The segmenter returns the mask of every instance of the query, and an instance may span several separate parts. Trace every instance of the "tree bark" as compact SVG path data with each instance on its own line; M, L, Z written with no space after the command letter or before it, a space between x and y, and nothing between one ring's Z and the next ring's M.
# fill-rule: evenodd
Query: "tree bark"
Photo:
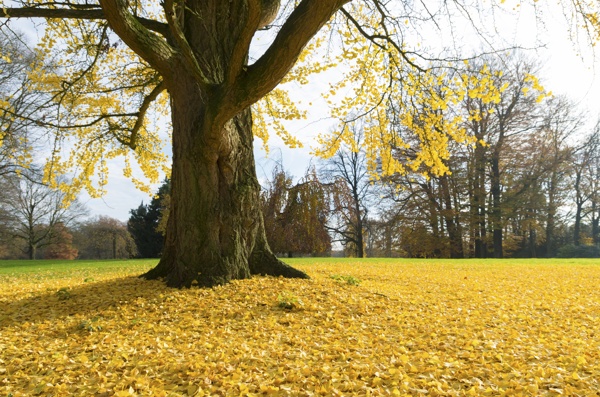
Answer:
M470 223L471 229L471 234L474 239L474 257L479 258L487 258L486 213L486 199L485 176L485 164L486 148L481 145L477 144L474 155L474 162L472 179L470 211L471 217Z
M458 218L458 212L452 208L452 199L450 192L448 180L448 176L444 175L439 178L441 192L444 204L444 209L443 213L450 244L450 257L454 259L459 258L464 258L462 235L460 231L460 221Z
M188 287L196 283L201 286L211 286L226 283L231 280L247 278L254 274L281 275L291 277L308 277L303 273L280 262L270 250L266 240L259 198L260 188L254 169L253 144L251 110L247 109L240 112L217 134L212 134L211 106L217 99L205 92L182 72L169 83L172 101L173 143L173 163L171 179L172 186L171 203L162 258L156 268L145 274L148 279L165 278L169 286Z
M501 143L498 142L491 159L491 185L490 190L492 197L491 222L493 231L493 250L495 258L503 258L503 238L502 219L501 196L500 173L500 147Z

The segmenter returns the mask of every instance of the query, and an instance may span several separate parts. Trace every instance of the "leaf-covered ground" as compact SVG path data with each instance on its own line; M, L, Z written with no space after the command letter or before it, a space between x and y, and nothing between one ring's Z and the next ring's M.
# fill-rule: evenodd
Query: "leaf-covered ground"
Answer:
M0 272L0 396L244 396L248 395L499 396L599 396L600 388L600 266L589 262L546 262L329 260L314 259L291 262L311 274L312 280L255 278L212 289L175 290L133 277L149 265L113 267L112 271L82 267L71 271Z

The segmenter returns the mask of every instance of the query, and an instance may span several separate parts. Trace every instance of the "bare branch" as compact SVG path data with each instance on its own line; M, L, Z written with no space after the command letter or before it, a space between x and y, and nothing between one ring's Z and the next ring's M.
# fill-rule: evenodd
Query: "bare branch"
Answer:
M144 119L147 112L152 102L154 102L161 92L163 92L166 88L166 84L162 80L151 92L149 95L145 97L139 110L137 115L137 119L135 124L131 132L128 146L132 149L136 149L137 145L137 140L139 131L143 124Z
M387 50L386 46L382 42L386 43L392 46L405 61L410 65L416 69L423 72L425 71L425 69L413 62L408 55L409 53L406 51L402 50L400 46L394 41L389 33L383 34L369 34L353 16L347 11L342 7L340 10L344 15L355 27L360 33L362 35L374 44L382 49ZM384 24L382 20L382 26L386 31L387 29Z
M106 17L106 19L113 30L131 49L156 69L164 76L171 73L171 64L176 54L175 50L162 38L158 36L138 21L137 17L130 13L127 8L125 0L99 0Z

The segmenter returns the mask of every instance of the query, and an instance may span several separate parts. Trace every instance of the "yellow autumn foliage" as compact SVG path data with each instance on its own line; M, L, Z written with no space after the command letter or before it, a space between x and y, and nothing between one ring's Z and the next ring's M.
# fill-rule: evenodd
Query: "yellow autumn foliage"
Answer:
M407 396L594 396L600 391L600 290L600 265L580 262L474 261L358 260L312 259L292 262L313 277L310 281L256 277L212 289L175 290L134 276L143 270L136 266L118 271L80 271L24 273L0 272L0 395L25 396L310 396L314 395ZM281 299L297 302L293 305L281 305Z

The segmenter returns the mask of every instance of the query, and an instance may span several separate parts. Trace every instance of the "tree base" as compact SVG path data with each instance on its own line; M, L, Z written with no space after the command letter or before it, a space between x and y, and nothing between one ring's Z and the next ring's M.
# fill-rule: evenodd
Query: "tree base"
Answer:
M146 273L139 276L148 280L163 279L167 286L174 288L189 288L195 284L199 287L208 288L229 283L232 279L245 279L254 275L258 275L279 277L308 279L310 278L306 273L286 264L278 259L275 255L269 252L255 252L250 258L249 271L238 272L234 277L204 275L189 270L183 266L173 265L169 266L166 260L162 259L157 266Z
M252 256L250 262L250 270L252 275L263 275L279 277L280 276L287 278L296 278L309 279L310 277L305 273L293 267L288 265L281 261L272 253L258 254L256 252Z

